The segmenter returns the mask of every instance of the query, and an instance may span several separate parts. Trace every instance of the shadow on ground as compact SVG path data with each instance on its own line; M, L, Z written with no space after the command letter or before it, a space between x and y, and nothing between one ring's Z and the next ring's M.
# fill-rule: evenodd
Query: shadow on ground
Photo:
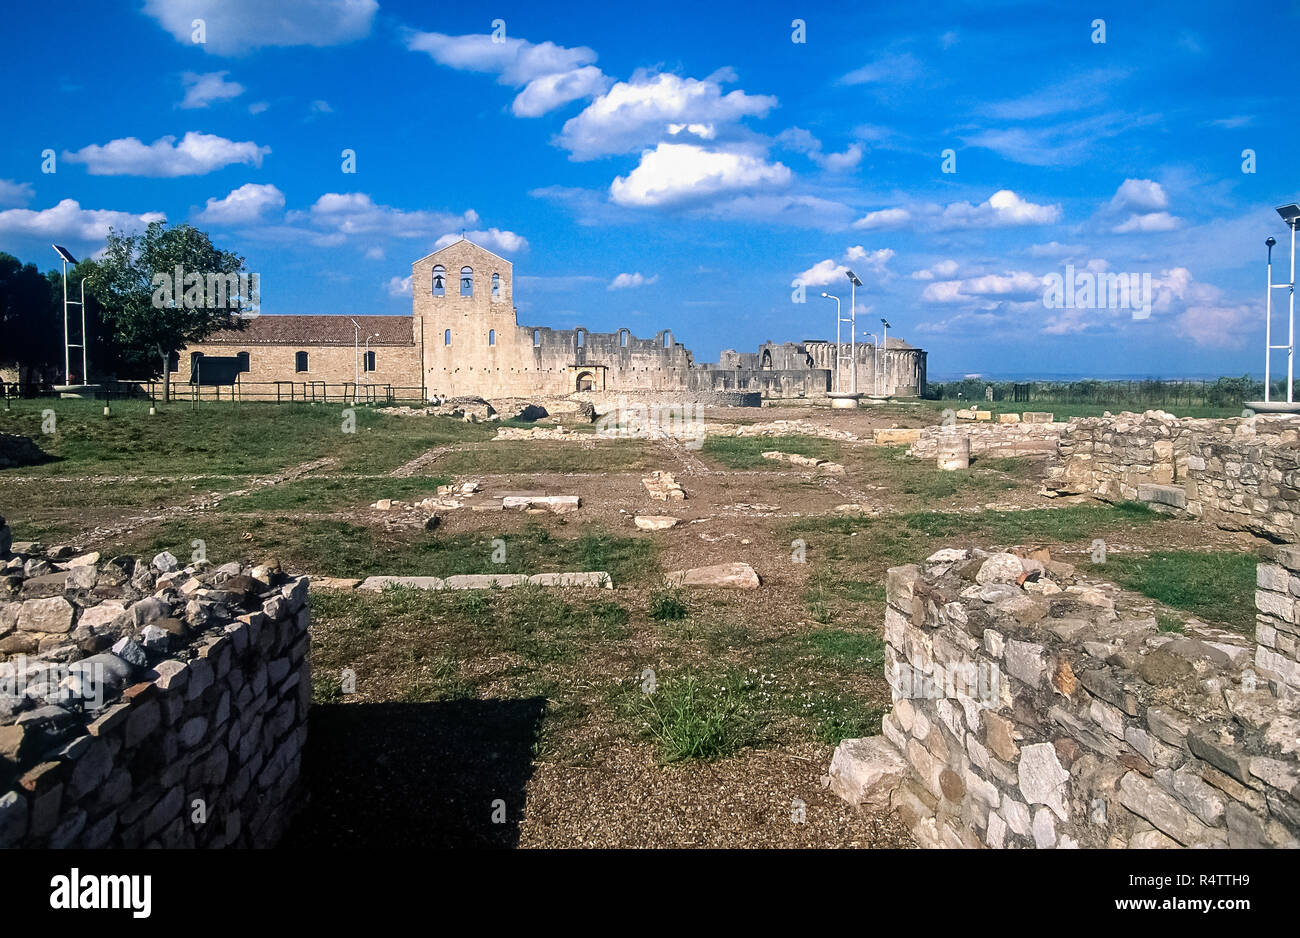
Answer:
M316 705L311 709L303 778L306 804L280 844L286 848L517 847L526 786L532 770L533 747L539 736L546 705L545 697L505 700L459 700L443 702ZM503 815L496 799L504 803L504 823L493 823Z

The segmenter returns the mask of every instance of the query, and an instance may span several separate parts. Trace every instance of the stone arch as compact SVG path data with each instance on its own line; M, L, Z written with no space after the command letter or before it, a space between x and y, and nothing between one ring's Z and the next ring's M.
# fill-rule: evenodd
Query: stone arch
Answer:
M773 366L771 351L770 349L763 349L760 365L760 370L771 370Z
M595 390L595 384L596 380L595 375L592 371L588 370L578 371L575 380L575 391L581 392Z
M445 295L445 286L446 272L444 266L440 264L432 267L432 276L431 280L432 284L431 291L433 296L441 297Z
M473 270L468 265L461 268L460 287L460 295L463 297L472 297L474 292L473 275Z
M630 335L630 331L626 328L620 328L618 331L618 343L620 348L627 348Z
M495 302L499 301L503 298L502 289L502 280L499 273L494 272L491 276L491 293L490 291L491 300Z

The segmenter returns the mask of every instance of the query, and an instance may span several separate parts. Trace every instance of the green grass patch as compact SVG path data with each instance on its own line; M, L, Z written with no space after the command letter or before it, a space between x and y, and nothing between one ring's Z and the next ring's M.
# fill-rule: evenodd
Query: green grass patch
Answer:
M683 619L688 615L689 610L679 591L674 589L657 589L650 594L648 605L648 613L651 618L658 621L674 621Z
M1189 612L1207 621L1250 635L1254 633L1255 617L1254 595L1258 557L1253 554L1227 551L1159 551L1143 556L1110 554L1104 564L1089 564L1089 572L1146 595L1170 607Z
M767 451L778 451L834 461L840 461L841 447L838 442L805 435L762 437L708 436L701 450L702 455L730 469L790 469L790 464L782 461L764 459L761 454Z
M381 498L389 498L412 502L435 496L437 487L453 480L448 476L419 477L392 477L384 476L353 476L304 479L261 488L246 495L226 498L220 503L219 511L306 511L325 512L369 505Z
M753 683L738 675L708 677L687 673L661 681L651 693L644 693L639 685L632 689L629 707L644 737L654 742L660 761L670 763L692 760L707 761L729 756L756 741L757 717L747 699Z

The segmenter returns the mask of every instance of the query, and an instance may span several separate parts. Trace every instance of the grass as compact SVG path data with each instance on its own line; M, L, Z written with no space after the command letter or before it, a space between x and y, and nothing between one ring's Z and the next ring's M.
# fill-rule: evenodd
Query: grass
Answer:
M782 461L764 459L761 454L768 451L778 451L834 461L840 461L842 449L838 442L805 435L790 435L786 436L758 437L708 436L701 450L702 455L729 469L760 469L789 470L789 464Z
M1255 622L1254 595L1258 557L1250 553L1223 551L1158 551L1142 556L1110 554L1104 564L1089 564L1089 572L1146 595L1170 607L1192 613L1200 618L1248 635L1253 635ZM1161 631L1177 631L1162 624Z
M452 477L443 475L426 477L353 476L311 478L264 487L245 495L229 497L223 500L219 510L223 512L268 511L304 511L318 512L364 507L383 497L412 502L436 495L437 486L451 483Z
M855 480L870 484L881 485L901 494L916 496L916 500L927 502L967 495L989 497L1018 488L1042 470L1037 460L1027 458L973 458L969 471L949 472L938 469L933 460L921 460L907 455L907 446L880 446L861 449L857 454L853 471Z
M657 621L674 621L684 619L688 614L689 610L679 591L672 589L657 589L651 593L648 606L648 613L651 618Z
M593 525L559 536L534 521L513 532L444 534L417 526L383 529L336 519L305 517L251 517L211 515L200 519L186 518L166 521L144 531L127 533L111 549L149 557L162 550L191 552L191 540L202 539L209 557L255 562L273 554L285 568L323 576L356 577L387 574L447 577L454 574L527 573L602 570L610 573L616 585L653 581L658 575L653 540L613 535Z
M654 742L661 762L668 763L695 760L708 761L731 755L753 742L757 734L757 717L748 702L749 683L742 677L734 675L709 678L687 673L657 684L650 693L643 692L640 685L634 689L630 708L640 724L643 735Z
M562 473L567 474L644 471L654 468L655 461L652 450L643 440L604 440L578 444L562 441L530 440L492 442L473 445L445 455L437 463L438 472L457 476L483 474Z

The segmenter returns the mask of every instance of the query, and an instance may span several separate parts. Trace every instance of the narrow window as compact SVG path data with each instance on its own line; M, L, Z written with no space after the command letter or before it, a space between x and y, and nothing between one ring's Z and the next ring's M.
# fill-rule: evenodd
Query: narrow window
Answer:
M376 369L376 351L366 351L364 358L364 370L367 372L374 372Z
M534 347L538 347L541 343L540 330L535 329L533 333L533 343Z
M445 296L445 268L441 265L436 265L432 271L432 295L437 296Z
M250 353L246 352L239 352L236 356L238 360L238 370L241 372L250 372Z
M670 332L664 332L663 347L666 349L672 347L672 341Z
M295 355L295 371L300 373L308 371L308 352L304 351L298 351Z
M493 300L501 300L501 279L499 273L493 273L491 279L491 296Z
M461 269L460 295L464 297L473 297L473 269L467 266Z
M619 336L620 338L620 347L627 347L628 337L628 330L620 330Z
M451 343L451 330L447 328L444 332L444 345L448 347Z
M488 335L488 342L489 346L495 346L495 329L490 329Z
M585 332L579 330L576 334L576 346L580 348L584 347Z

